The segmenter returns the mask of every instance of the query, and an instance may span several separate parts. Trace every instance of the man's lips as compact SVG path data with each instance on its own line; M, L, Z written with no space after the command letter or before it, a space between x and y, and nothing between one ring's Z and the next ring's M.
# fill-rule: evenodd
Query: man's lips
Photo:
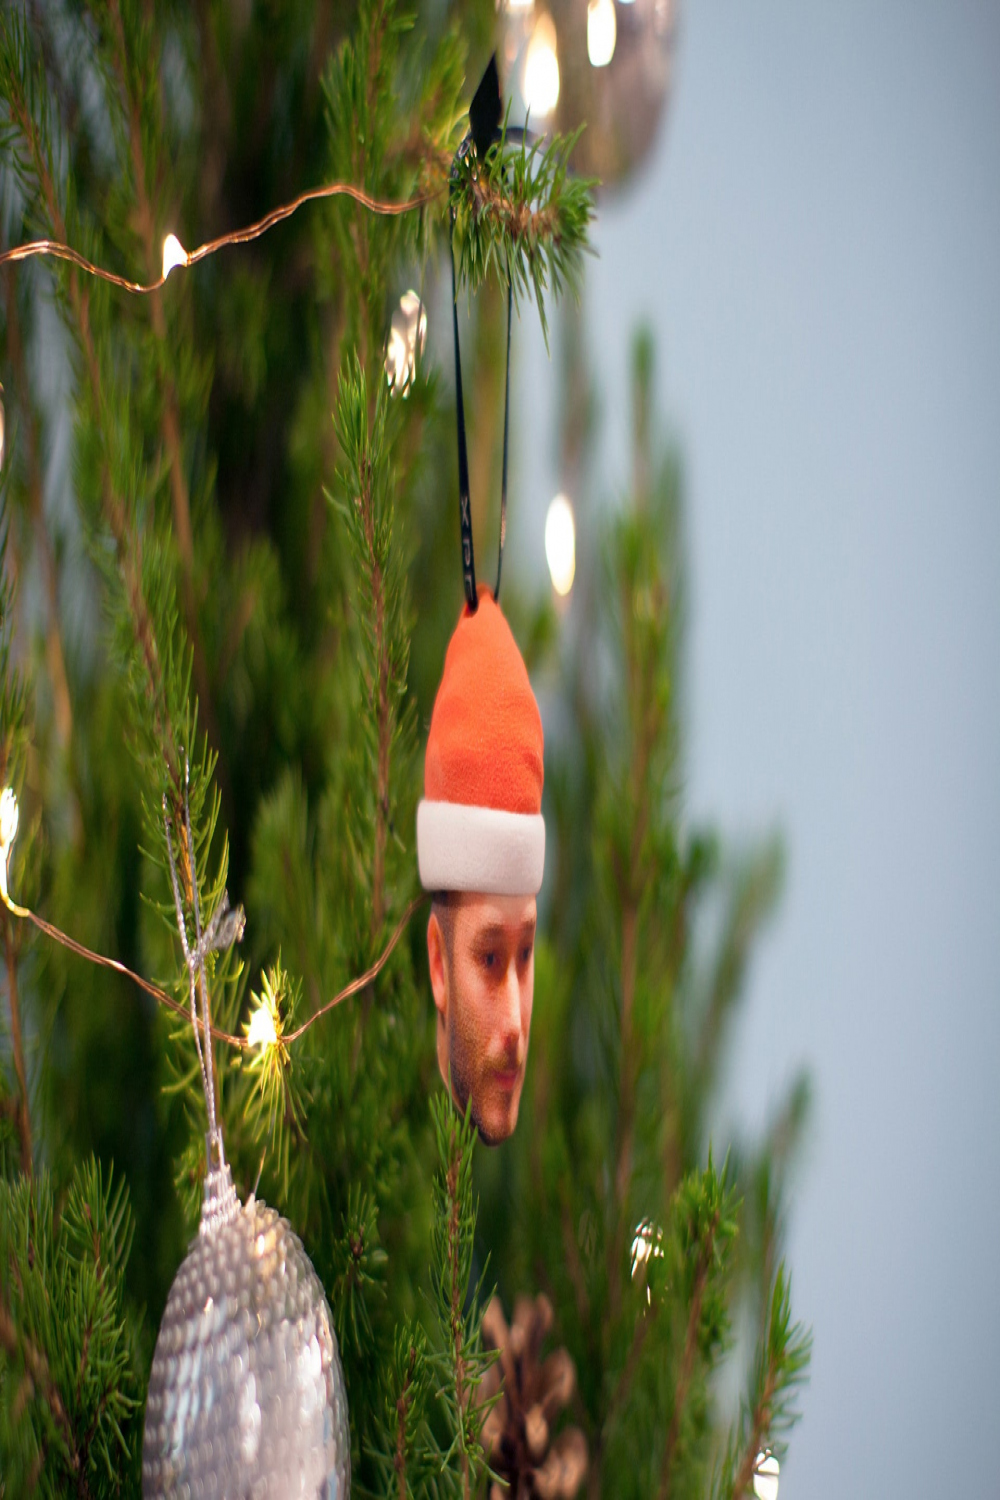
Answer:
M504 1091L512 1092L516 1085L520 1076L520 1067L494 1070L493 1075L494 1080Z

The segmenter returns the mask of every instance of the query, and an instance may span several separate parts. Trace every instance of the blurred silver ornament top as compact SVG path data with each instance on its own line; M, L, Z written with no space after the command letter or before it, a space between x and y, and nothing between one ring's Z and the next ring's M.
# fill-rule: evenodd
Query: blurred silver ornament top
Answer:
M330 1311L320 1282L297 1235L277 1212L252 1198L241 1208L225 1164L208 1173L200 1230L173 1282L157 1340L147 1400L143 1455L143 1493L147 1500L163 1497L274 1500L348 1500L350 1492L350 1440L344 1380Z
M507 80L506 93L518 92L534 128L568 133L587 125L571 157L573 167L582 174L595 175L607 186L624 183L645 160L655 142L671 84L676 23L676 0L499 0L503 59Z

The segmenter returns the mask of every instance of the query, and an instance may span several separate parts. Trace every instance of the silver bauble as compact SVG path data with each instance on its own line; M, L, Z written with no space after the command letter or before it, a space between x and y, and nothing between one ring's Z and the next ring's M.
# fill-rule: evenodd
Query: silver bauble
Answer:
M285 1219L253 1197L241 1207L226 1164L208 1174L200 1230L173 1282L157 1339L147 1399L143 1453L143 1493L146 1500L173 1497L195 1500L348 1500L350 1489L350 1444L346 1395L336 1336L323 1288L301 1243Z
M507 93L516 88L530 112L529 123L537 130L554 129L566 134L586 126L570 160L576 172L597 176L604 185L623 184L644 161L657 137L672 78L676 0L501 0L503 54L508 78Z

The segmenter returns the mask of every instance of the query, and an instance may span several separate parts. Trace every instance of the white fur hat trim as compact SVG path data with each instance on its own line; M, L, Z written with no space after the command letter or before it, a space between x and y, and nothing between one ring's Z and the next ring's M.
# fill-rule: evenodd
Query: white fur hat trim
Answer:
M466 891L500 895L536 895L540 888L544 871L545 827L542 814L524 814L484 807L422 799L417 809L417 850L421 884L428 891Z

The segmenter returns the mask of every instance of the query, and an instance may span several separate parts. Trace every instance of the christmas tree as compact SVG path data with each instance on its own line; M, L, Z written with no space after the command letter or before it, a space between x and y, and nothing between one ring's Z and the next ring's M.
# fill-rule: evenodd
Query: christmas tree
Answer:
M591 496L571 619L508 576L503 605L546 700L548 872L535 955L535 1028L519 1126L509 1143L489 1151L439 1085L413 832L424 740L447 639L461 610L449 241L462 316L475 533L496 538L508 280L521 313L559 331L565 460L583 506L592 419L578 315L559 296L580 286L593 188L568 168L573 139L527 142L505 126L465 143L470 99L493 46L493 6L148 6L109 2L8 9L0 20L3 249L45 239L76 252L6 263L0 326L5 432L0 610L0 762L5 998L0 1066L0 1495L140 1493L146 1388L167 1294L199 1219L216 1109L238 1197L273 1204L303 1242L332 1310L349 1405L351 1482L357 1494L768 1495L808 1358L780 1251L786 1176L807 1103L803 1085L778 1105L763 1142L708 1142L709 1112L752 941L778 894L781 852L773 843L732 856L683 819L676 684L682 603L678 462L660 441L649 343L636 346L630 502L610 517ZM256 222L309 189L342 187L249 241L198 258L181 249ZM194 962L186 953L229 891L247 913ZM144 294L91 274L84 261L135 285L160 284ZM724 1368L746 1375L742 1405L731 1401Z

